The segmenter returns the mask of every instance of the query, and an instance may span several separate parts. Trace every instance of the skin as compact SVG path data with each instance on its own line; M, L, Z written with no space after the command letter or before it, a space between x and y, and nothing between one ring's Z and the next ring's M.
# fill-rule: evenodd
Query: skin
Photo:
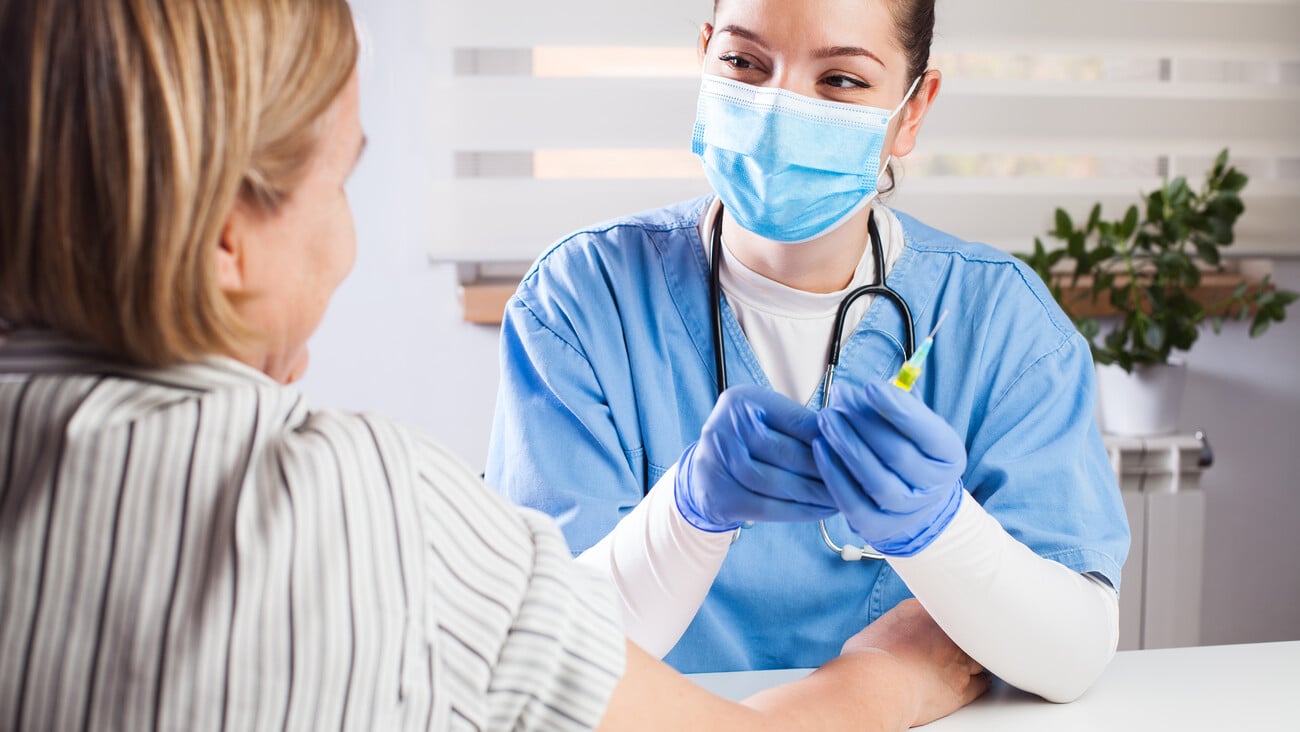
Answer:
M713 23L701 27L702 72L757 86L774 87L816 99L888 109L898 107L911 84L906 53L897 38L897 28L887 3L856 0L726 0L718 4ZM744 230L728 215L724 215L723 231L729 250L743 265L763 276L796 289L819 293L835 292L847 287L868 243L869 206L841 226L813 241L795 245L770 241ZM942 75L935 69L925 72L915 93L891 123L881 163L890 154L899 159L914 150L924 120L939 91Z
M977 698L990 683L981 667L955 645L914 600L894 609L845 643L842 655L801 681L772 689L739 704L715 697L628 641L626 666L601 723L600 730L710 729L743 732L796 732L820 730L900 730L944 716ZM229 216L213 263L219 284L257 335L230 355L285 384L299 377L307 366L307 340L320 322L332 294L353 266L356 243L352 217L344 186L366 143L360 127L357 82L354 76L322 121L318 152L297 189L277 211L269 213L241 201Z
M906 600L845 643L842 655L800 681L769 689L739 704L716 698L629 642L627 670L616 688L599 730L627 730L702 729L744 732L811 732L825 730L901 730L935 721L975 699L986 690L990 681L979 665L953 644L916 600Z
M215 259L218 284L256 336L241 344L231 356L263 372L280 383L290 383L300 378L308 365L308 339L320 323L333 293L350 271L355 261L356 241L352 213L344 187L366 146L359 115L359 85L355 73L322 119L317 153L296 189L276 212L269 213L242 199L228 217Z

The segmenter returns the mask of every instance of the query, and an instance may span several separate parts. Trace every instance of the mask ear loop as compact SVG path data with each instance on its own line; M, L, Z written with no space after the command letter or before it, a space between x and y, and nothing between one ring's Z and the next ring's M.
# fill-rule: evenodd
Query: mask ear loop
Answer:
M889 116L889 120L892 121L912 97L925 75L917 77L911 85L901 101L893 110Z
M917 77L909 88L902 100L889 115L888 121L892 121L905 106L915 92L924 76L924 75ZM879 187L879 178L888 168L894 157L890 153L886 158L877 175L877 191Z

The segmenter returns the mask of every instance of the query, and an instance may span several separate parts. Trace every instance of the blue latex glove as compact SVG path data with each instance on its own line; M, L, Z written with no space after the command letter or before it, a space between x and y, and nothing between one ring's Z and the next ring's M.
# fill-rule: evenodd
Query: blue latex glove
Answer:
M886 556L913 556L936 539L953 519L960 505L966 454L963 442L953 429L916 397L884 382L835 391L831 405L818 415L821 436L814 440L813 452L823 480L851 528L872 547Z
M797 522L826 518L838 512L819 474L810 444L818 434L817 414L777 393L756 385L741 385L724 391L705 423L699 440L685 450L679 462L675 485L676 506L689 523L702 530L713 532L733 531L747 521Z

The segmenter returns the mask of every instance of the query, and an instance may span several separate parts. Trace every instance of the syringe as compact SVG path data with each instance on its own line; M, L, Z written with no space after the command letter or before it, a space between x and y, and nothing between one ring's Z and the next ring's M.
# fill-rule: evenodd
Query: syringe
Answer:
M929 335L911 357L902 365L892 384L905 391L910 392L921 373L923 363L930 352L934 337L948 315L949 311L945 310Z

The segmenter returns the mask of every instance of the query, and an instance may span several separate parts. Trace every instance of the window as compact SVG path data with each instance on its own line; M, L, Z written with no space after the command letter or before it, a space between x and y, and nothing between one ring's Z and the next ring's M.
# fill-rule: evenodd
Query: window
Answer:
M1240 254L1300 254L1300 0L938 0L939 25L932 65L945 73L944 89L926 124L917 152L900 162L899 188L887 202L955 235L1022 252L1049 226L1056 205L1083 215L1094 200L1116 213L1167 175L1200 176L1221 147L1231 147L1235 163L1252 176L1235 251ZM448 225L437 227L434 256L454 261L529 261L564 233L585 225L709 191L689 144L698 81L696 34L712 5L706 0L627 3L580 0L473 2L442 3L446 83L450 96L441 183L433 207Z

